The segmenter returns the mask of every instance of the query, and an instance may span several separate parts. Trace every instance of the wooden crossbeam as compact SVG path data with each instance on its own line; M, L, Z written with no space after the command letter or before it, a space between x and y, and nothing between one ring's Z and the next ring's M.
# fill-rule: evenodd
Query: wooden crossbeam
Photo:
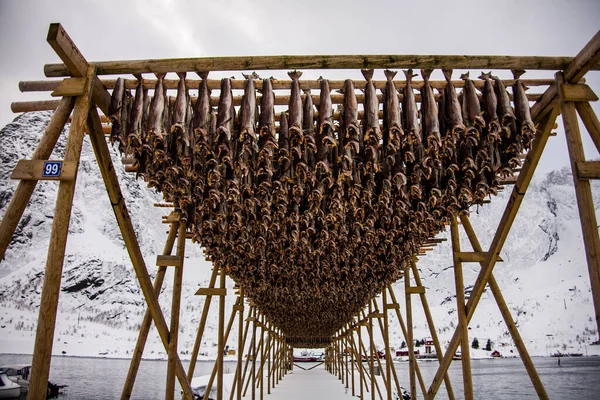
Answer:
M487 256L487 252L480 251L478 252L460 252L460 251L455 253L456 256L459 262L484 262ZM502 258L498 255L495 262L503 262Z
M576 168L576 174L579 179L600 179L600 161L579 161L575 162Z
M227 292L228 291L224 288L199 288L195 293L195 295L214 296L226 296Z
M582 84L565 84L561 86L561 98L565 101L572 101L576 102L585 101L597 101L598 97L588 85Z
M406 289L408 294L420 294L425 293L425 287L423 286L411 286L407 288Z
M65 161L61 160L51 161L48 165L49 161L41 160L19 160L10 177L11 179L18 180L74 180L77 172L78 162L72 161ZM58 165L54 163L60 163L60 170L57 170L57 174L47 174L47 166Z
M160 267L181 267L183 264L183 258L177 255L158 255L157 258L156 265Z
M84 94L85 86L85 80L82 76L77 78L66 78L59 83L56 88L51 94L52 97L75 96L79 96Z
M489 69L562 70L574 61L569 57L456 55L284 55L282 56L181 58L165 59L107 61L97 61L98 75L112 75L119 74L212 71L235 71L305 69L350 69L373 68L420 68ZM69 76L70 70L63 64L45 64L44 69L45 77L54 77ZM596 61L592 69L596 70L600 68Z

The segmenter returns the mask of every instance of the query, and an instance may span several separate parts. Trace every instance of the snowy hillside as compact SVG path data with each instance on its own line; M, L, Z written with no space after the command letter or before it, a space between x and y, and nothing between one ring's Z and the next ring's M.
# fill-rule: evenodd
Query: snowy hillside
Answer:
M494 273L532 354L545 355L559 350L565 352L600 353L600 346L587 346L597 338L589 282L570 169L564 168L534 181L502 253L504 262L497 265ZM115 220L89 142L85 139L64 268L54 349L55 354L127 357L133 348L144 311L143 299ZM44 266L58 183L41 181L36 189L4 261L0 262L0 353L32 353ZM124 171L115 151L113 155L123 191L150 273L154 276L156 255L162 253L167 227L159 221L169 210L151 206L161 197ZM448 240L420 260L419 265L440 336L445 341L450 340L457 318L450 245ZM4 213L17 182L7 179L17 160L29 158L51 114L41 112L21 115L0 132L0 218ZM197 287L207 285L211 266L203 257L199 246L189 244L186 249L180 343L183 358L192 347L203 299L193 295ZM510 355L513 346L491 293L487 290L470 325L470 338L477 337L482 347L489 338L503 354ZM511 190L510 186L488 205L472 212L472 221L484 249L489 245ZM208 357L213 357L216 350L216 302L214 302L201 351ZM428 338L424 315L415 296L415 338ZM165 353L157 334L152 330L145 357L164 357ZM169 270L160 296L167 319L169 314L172 274ZM464 264L467 294L478 273L479 264ZM403 339L397 321L391 317L392 345L398 349ZM397 298L404 299L402 282L396 285ZM235 323L228 343L235 347L236 329ZM466 236L462 241L463 249L470 250ZM236 298L228 296L227 312ZM60 151L56 151L52 158L61 159ZM64 150L64 138L57 150ZM596 190L595 197L599 201L600 191Z

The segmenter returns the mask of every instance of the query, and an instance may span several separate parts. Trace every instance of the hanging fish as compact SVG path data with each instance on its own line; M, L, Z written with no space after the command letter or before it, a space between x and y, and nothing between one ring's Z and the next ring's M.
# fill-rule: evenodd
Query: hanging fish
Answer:
M524 86L520 80L520 77L526 70L512 70L516 82L513 86L513 90L517 128L518 131L522 136L523 145L525 149L529 149L535 135L536 131L535 125L532 120L530 108L526 93L525 92L528 88Z
M292 79L289 106L289 120L288 122L291 136L294 130L302 131L302 116L303 118L301 92L300 88L299 79L302 75L302 72L296 70L288 72L288 76Z
M221 91L217 113L217 135L218 157L219 161L228 163L231 165L235 155L231 153L231 144L234 120L233 100L231 84L231 80L228 78L223 78L221 81Z
M173 112L173 122L171 126L171 132L172 142L171 153L174 158L183 156L184 148L190 146L190 141L187 123L188 97L189 97L186 86L185 80L186 76L186 72L178 72L177 75L179 76L178 89Z
M133 105L129 124L131 133L128 137L127 143L129 148L137 148L143 146L142 131L142 126L144 93L142 74L134 74L138 82L135 93L134 105Z
M111 101L109 109L109 117L111 120L112 126L110 139L111 143L120 142L121 132L121 111L124 93L125 91L125 82L123 78L118 78L115 84L111 97Z
M165 108L165 99L163 85L163 80L166 74L167 73L156 74L157 78L157 82L155 88L153 97L150 105L149 120L149 131L151 132L156 136L164 137L165 129L163 123L163 116Z
M495 84L494 89L497 100L497 113L504 131L505 136L508 137L515 134L516 132L515 116L508 93L502 80L496 76L491 76Z
M484 80L483 96L482 97L483 115L486 123L487 133L487 137L494 142L500 140L500 124L497 113L498 102L491 79L491 70L488 74L482 72L478 79Z
M421 74L425 83L421 89L422 107L423 139L427 147L427 152L432 155L437 154L438 151L441 145L441 141L439 125L437 104L429 80L432 70L433 69L422 69Z
M393 79L398 72L385 69L384 73L387 79L384 97L384 116L385 128L383 134L383 150L386 155L394 155L395 153L400 151L400 149L404 134L402 130L401 114L398 94Z
M333 112L332 103L329 84L328 80L324 79L320 76L320 96L318 120L317 131L318 129L317 141L317 157L318 161L323 161L331 151L330 149L338 146L334 135Z
M445 96L446 110L445 114L448 127L451 131L452 135L455 139L461 137L466 130L466 128L463 122L461 105L451 79L453 69L443 69L442 71L447 82L445 89Z
M207 80L209 72L207 71L198 72L199 77L201 78L198 89L198 97L195 104L193 122L193 127L195 134L200 136L208 131L211 116L210 95L210 91Z
M305 97L303 104L303 126L305 146L304 161L310 169L314 168L316 161L316 155L317 149L315 136L314 117L314 108L310 89L304 89Z
M485 126L485 121L481 115L482 114L479 101L473 81L469 77L469 71L461 75L461 77L465 82L465 86L463 91L462 104L463 119L466 123L467 128L466 135L467 139L471 140L475 146L476 146L480 138L480 132Z

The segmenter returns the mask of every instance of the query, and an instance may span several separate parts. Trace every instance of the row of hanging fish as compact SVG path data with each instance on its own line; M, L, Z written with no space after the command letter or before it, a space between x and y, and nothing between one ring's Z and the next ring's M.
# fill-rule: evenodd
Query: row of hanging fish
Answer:
M229 275L242 285L260 309L290 336L328 336L345 323L387 283L400 279L403 265L415 255L425 240L438 234L453 213L463 212L496 192L501 180L511 177L524 151L528 150L536 133L524 87L519 78L524 71L515 71L514 108L503 82L489 73L480 76L485 82L480 98L467 72L461 76L466 85L460 93L452 86L452 70L442 70L448 84L436 94L428 81L432 70L422 70L421 105L419 109L411 82L415 76L412 70L404 71L407 80L400 97L393 80L397 72L385 70L387 81L383 94L383 119L380 125L378 98L371 69L362 71L367 82L364 88L355 88L353 80L345 80L340 115L336 121L328 81L321 78L318 110L309 92L302 96L299 71L290 72L290 108L275 121L275 97L270 79L261 80L261 99L256 98L258 75L246 75L245 88L238 116L234 105L230 78L222 79L218 107L211 108L206 72L201 74L197 100L192 102L185 83L186 74L181 72L176 100L170 103L160 73L152 99L140 82L133 95L124 89L124 80L118 79L111 101L112 139L123 152L133 156L138 173L176 207L214 264L227 267ZM363 116L361 121L355 89L364 89Z

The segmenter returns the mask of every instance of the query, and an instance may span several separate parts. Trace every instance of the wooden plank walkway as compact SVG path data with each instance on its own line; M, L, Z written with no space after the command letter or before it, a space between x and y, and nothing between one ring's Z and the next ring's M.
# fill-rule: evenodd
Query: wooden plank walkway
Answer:
M312 370L308 371L304 371L299 368L295 367L293 371L284 377L275 388L271 390L271 395L265 397L265 399L272 400L303 400L310 399L347 400L352 399L350 387L347 390L340 380L326 371L322 365Z

